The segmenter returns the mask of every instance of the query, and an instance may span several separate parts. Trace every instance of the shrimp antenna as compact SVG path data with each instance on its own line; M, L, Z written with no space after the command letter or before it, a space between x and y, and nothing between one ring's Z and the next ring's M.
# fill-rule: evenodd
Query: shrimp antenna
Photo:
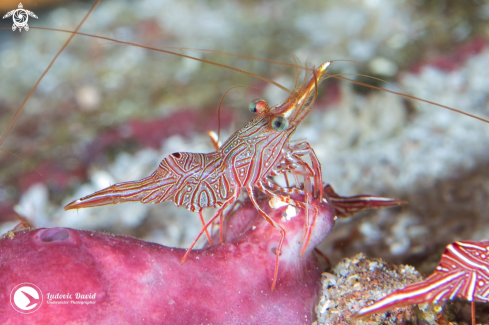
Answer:
M332 64L334 62L348 62L357 64L362 66L367 69L374 75L376 75L375 74L371 68L366 64L353 60L344 59L340 59L338 60L331 60Z
M297 89L299 81L300 75L300 71L298 71L302 68L300 67L301 65L300 60L294 55L292 55L292 59L294 60L295 64L295 70L296 76L294 89Z
M221 122L220 114L221 110L221 105L226 95L232 90L236 88L244 88L249 86L240 85L242 86L235 86L228 89L223 95L219 103L218 110L218 130L216 144L216 148L219 143L220 138Z
M14 124L23 110L28 100L32 95L41 81L50 69L56 60L63 51L86 20L88 17L98 4L101 0L97 0L92 6L82 20L77 26L70 36L65 42L64 44L52 60L46 69L42 74L29 93L19 108L18 108L16 113L5 131L0 139L0 146L2 145L5 139L11 130ZM18 158L27 163L26 161L15 155L12 152L11 154ZM9 152L3 149L1 149L5 152ZM29 165L32 167L32 165L28 164Z
M162 50L165 49L172 49L180 51L184 50L198 52L215 54L241 58L244 59L265 62L280 65L298 68L304 70L310 70L310 69L300 66L295 65L291 63L268 59L265 59L256 57L228 52L219 51L203 49L196 49L183 47L167 46L163 46L159 48L147 46L140 44L129 42L121 41L107 37L85 33L77 32L74 34L106 40L117 43L127 45L145 48L146 49L163 52L211 64L234 70L263 80L269 83L271 83L283 90L290 92L282 87L278 84L265 78L239 69L209 61L204 60L175 52ZM74 31L53 28L41 27L31 27L31 29L62 32L67 33L74 33ZM365 64L351 60L334 60L337 61L347 61L356 63L364 66L368 68ZM0 29L11 29L7 27L0 27Z
M336 78L335 76L341 76L350 75L363 77L380 81L392 86L402 91L406 94L412 96L405 90L399 86L393 83L387 81L380 78L375 77L367 75L362 74L348 73L340 73L338 74L334 74L336 75L332 77ZM413 98L420 109L421 109L421 106L419 102L418 101L419 99L413 96Z
M0 151L2 151L15 157L22 161L29 166L40 175L42 176L42 174L31 164L27 161L15 154L5 149L1 148L0 147Z
M378 90L394 94L402 97L419 101L443 108L471 117L489 124L489 120L469 113L447 106L417 97L411 95L398 92L363 83L358 81L347 78L342 77L339 75L328 75L331 77L341 80L347 81L356 84L364 86L369 88ZM369 77L372 78L376 77Z
M167 48L190 51L215 54L228 56L232 57L236 57L249 60L265 62L274 64L287 66L297 68L304 70L311 70L311 68L305 67L300 64L300 62L296 62L293 64L286 62L274 60L266 59L245 55L228 52L212 50L181 47L164 46L161 48ZM373 70L367 65L363 63L354 60L342 59L336 60L331 60L331 62L349 62L361 65L367 69L373 74ZM295 55L292 56L295 57Z
M76 31L71 31L53 28L35 27L30 28L33 29L55 31L69 33L100 39L107 40L113 42L130 46L138 47L146 49L169 54L181 57L186 58L220 67L238 72L247 75L263 80L276 86L286 92L290 94L292 92L285 87L269 79L238 68L237 68L211 61L194 57L179 53L165 50L161 48L157 48L135 43L123 41L102 36L99 36L91 34L83 33Z
M78 32L77 30L73 31L60 29L37 27L30 27L34 29L63 32L96 38L127 45L170 54L218 66L258 78L274 85L290 94L292 92L285 87L267 78L236 68L215 62L161 49L130 42L127 42L96 35ZM339 76L333 75L329 76L373 89L390 93L411 99L420 101L456 112L479 120L484 122L489 123L489 120L483 118L454 108L410 95L382 88ZM218 51L195 49L179 47L163 47L166 48L173 48L181 50L188 50L219 54L237 57L247 59L265 62L293 67L308 71L312 69L299 66L295 64L259 58L237 54ZM367 68L371 71L369 67L362 63L352 60L333 60L330 62L340 62L338 61L352 62L359 64ZM7 134L9 132L18 114L16 116L7 130ZM2 144L5 137L3 136L0 140L0 145ZM8 29L5 27L0 27L0 29Z

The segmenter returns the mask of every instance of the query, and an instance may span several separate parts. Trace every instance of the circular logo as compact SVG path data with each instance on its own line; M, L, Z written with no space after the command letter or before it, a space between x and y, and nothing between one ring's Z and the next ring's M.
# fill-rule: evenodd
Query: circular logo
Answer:
M31 283L22 283L15 286L12 290L10 296L10 302L12 306L17 312L25 314L29 314L34 312L38 310L41 306L43 301L42 293L40 289L35 285Z

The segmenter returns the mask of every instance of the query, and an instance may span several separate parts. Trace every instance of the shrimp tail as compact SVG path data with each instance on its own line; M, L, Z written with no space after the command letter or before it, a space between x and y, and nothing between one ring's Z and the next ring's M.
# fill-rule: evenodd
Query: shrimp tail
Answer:
M142 203L159 203L174 197L172 196L175 182L172 178L162 177L158 170L150 176L138 181L125 182L116 184L74 201L64 207L65 211L77 209L101 206L133 201L138 201Z

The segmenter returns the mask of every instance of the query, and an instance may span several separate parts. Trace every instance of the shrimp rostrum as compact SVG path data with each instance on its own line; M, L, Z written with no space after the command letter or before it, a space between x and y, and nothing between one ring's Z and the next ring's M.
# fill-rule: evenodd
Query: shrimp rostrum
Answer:
M200 236L205 232L211 243L213 242L206 229L218 218L222 221L224 211L236 201L243 190L246 190L251 201L259 212L282 236L276 251L276 262L272 287L273 291L277 280L279 256L285 237L285 230L262 210L258 204L254 192L255 188L274 198L278 198L301 209L306 209L306 229L302 244L302 254L307 246L317 213L316 203L322 199L321 166L312 148L306 141L289 143L290 138L312 107L317 94L318 84L329 74L325 73L331 62L327 62L315 69L307 69L303 83L295 88L283 104L271 107L263 100L255 100L250 103L250 110L258 115L231 136L217 151L210 153L199 153L179 152L173 153L162 160L157 169L152 175L139 181L119 183L77 200L67 205L65 210L93 207L132 201L139 201L143 203L158 203L169 200L173 201L177 206L183 206L193 212L198 212L204 227L181 262L183 263ZM305 202L294 200L282 194L287 192L281 191L279 186L270 187L270 177L287 173L304 178ZM205 224L202 214L204 208L217 208L216 214ZM310 164L302 159L309 156Z

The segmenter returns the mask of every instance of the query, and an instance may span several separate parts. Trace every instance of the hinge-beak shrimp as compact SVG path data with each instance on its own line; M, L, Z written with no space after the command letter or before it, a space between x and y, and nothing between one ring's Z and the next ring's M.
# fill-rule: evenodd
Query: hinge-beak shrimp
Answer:
M176 152L163 159L158 168L152 175L139 181L116 184L68 204L65 210L93 207L132 201L139 201L143 203L160 203L171 199L177 206L184 206L190 211L199 213L203 225L203 229L183 258L182 264L198 239L211 223L223 215L224 210L236 201L244 188L259 212L282 236L276 252L276 261L272 290L276 285L280 253L285 235L284 229L267 215L257 203L254 192L255 187L271 196L281 196L266 188L265 183L270 176L287 169L291 174L304 176L307 202L301 202L290 199L297 206L311 212L303 245L302 252L307 246L316 215L312 199L322 199L322 185L320 164L313 150L306 141L290 145L289 140L300 123L311 110L317 91L317 86L326 76L326 72L331 63L327 62L313 70L309 80L304 79L304 84L294 90L283 104L270 107L264 100L255 100L250 105L250 110L258 116L232 135L216 152L206 154L182 152ZM202 210L210 207L218 208L215 214L206 225L202 215ZM301 158L307 155L312 161L311 166Z
M475 301L489 303L489 264L487 260L489 256L489 241L476 242L470 241L462 241L449 244L442 256L433 274L428 277L424 280L407 286L392 293L369 306L366 306L359 310L355 317L361 317L402 306L409 305L427 303L432 303L436 304L445 300L452 300L458 297L468 300L472 306L472 325L476 325L475 318Z

